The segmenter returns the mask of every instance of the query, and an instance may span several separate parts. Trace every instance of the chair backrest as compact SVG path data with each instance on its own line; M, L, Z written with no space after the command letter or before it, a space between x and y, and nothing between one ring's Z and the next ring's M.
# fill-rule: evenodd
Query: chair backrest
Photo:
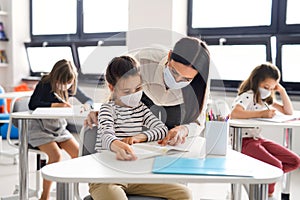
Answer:
M17 112L28 111L29 109L28 105L30 98L31 97L22 97L20 98L15 100L15 102L13 102L12 112ZM18 127L18 120L14 118L12 122L14 126Z
M82 127L81 131L80 132L80 141L79 156L90 155L88 154L96 153L95 148L97 133L97 127L95 126L91 129L87 127Z

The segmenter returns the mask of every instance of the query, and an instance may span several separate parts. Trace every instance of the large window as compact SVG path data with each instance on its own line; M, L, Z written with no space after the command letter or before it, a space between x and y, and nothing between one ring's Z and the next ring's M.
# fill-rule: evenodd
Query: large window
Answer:
M39 76L50 71L56 61L63 58L72 60L78 69L80 79L89 81L92 80L96 81L103 76L103 72L99 66L106 66L113 54L117 55L126 49L125 33L128 28L128 0L58 0L30 0L31 21L30 25L31 33L31 42L25 44L27 54L32 76Z
M198 37L206 41L210 48L213 61L219 77L213 77L212 87L217 86L224 85L227 90L236 90L241 81L245 79L253 68L263 62L269 61L275 63L281 71L281 82L287 89L289 93L297 93L300 89L300 82L295 73L295 69L300 65L300 61L296 52L300 50L299 36L300 34L300 16L298 10L300 3L298 0L232 0L188 0L188 35Z

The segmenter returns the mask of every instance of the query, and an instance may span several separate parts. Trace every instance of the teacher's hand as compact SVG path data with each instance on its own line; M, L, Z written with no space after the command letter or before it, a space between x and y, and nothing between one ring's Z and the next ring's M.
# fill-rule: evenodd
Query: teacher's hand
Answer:
M98 125L98 112L96 111L91 111L87 116L87 117L84 121L84 126L89 126L92 130L93 126L94 125Z
M168 145L166 144L174 146L180 144L184 143L188 134L188 128L186 126L180 125L181 126L177 126L170 130L165 138L157 142L163 146Z

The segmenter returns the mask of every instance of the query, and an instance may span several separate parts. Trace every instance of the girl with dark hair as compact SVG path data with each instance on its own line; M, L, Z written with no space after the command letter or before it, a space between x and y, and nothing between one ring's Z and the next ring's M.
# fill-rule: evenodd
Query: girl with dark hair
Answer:
M280 73L277 67L269 62L258 66L253 70L248 78L244 81L242 83L239 89L238 95L234 101L232 107L231 118L241 119L258 118L272 118L278 111L284 114L291 115L293 112L292 104L284 88L279 84L280 77ZM285 173L292 171L300 167L300 159L298 155L281 145L262 137L260 128L258 131L250 131L243 134L242 147L242 153L250 156L267 163L279 168ZM272 197L275 187L275 183L269 185L269 199L275 199ZM275 92L279 92L282 103L277 102L275 99Z
M135 160L136 157L130 145L134 143L147 142L163 139L166 135L168 130L166 126L156 117L152 113L148 107L140 101L142 96L142 82L137 65L137 61L131 57L127 56L121 56L113 59L109 64L107 68L105 77L111 92L109 102L102 104L98 116L98 130L97 139L95 147L98 152L102 149L107 149L116 153L116 158L120 160ZM107 184L97 183L89 183L89 191L94 200L101 200L114 199L123 200L127 199L126 194L147 196L158 197L162 197L168 199L180 199L184 200L191 199L190 191L184 185L178 184L136 184L114 183Z

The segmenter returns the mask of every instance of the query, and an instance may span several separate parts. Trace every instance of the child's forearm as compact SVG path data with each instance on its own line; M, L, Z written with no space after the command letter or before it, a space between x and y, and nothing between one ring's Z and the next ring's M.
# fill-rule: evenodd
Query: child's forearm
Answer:
M255 118L259 118L263 117L263 112L261 111L256 111L240 110L233 110L231 113L231 118L234 119L244 119Z
M281 112L285 114L291 114L289 115L293 114L293 108L292 103L285 89L284 88L281 92L280 90L280 94L282 101L282 110Z

